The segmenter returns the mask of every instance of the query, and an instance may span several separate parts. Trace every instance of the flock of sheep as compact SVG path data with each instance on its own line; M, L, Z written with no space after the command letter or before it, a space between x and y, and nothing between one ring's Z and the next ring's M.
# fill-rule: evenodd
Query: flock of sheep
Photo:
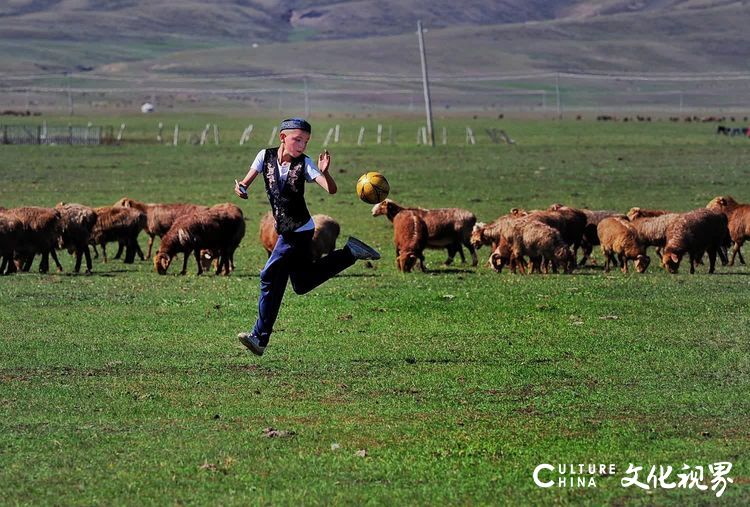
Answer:
M555 204L544 210L525 211L517 208L488 224L478 223L474 213L460 208L427 209L403 207L388 198L372 208L372 216L385 215L393 224L397 268L407 273L418 265L424 271L424 249L447 249L449 265L457 253L465 263L464 246L468 249L475 267L478 263L476 249L488 244L492 251L488 262L498 273L507 265L512 272L570 272L588 262L594 246L599 245L605 258L605 271L618 264L625 273L631 260L637 272L644 272L650 264L647 247L655 247L661 263L669 272L676 273L683 256L689 255L691 274L707 252L712 274L717 254L726 263L733 264L737 256L744 263L740 249L745 239L750 237L750 204L740 204L729 196L713 198L706 207L683 213L633 208L625 215L612 211L594 211ZM10 209L0 208L0 275L29 270L36 255L42 255L39 271L49 271L49 256L62 271L55 249L66 249L76 257L75 271L79 272L83 256L86 260L86 274L92 270L89 246L100 247L107 262L106 243L118 242L118 259L125 250L125 263L133 263L137 254L142 260L151 258L154 237L161 237L159 249L153 259L155 271L164 275L177 254L183 253L182 275L186 273L190 254L195 257L199 275L215 266L216 274L229 274L234 268L234 253L245 235L245 219L240 208L228 202L211 207L190 204L148 204L123 197L111 207L91 208L78 204L59 203L55 208L25 207ZM327 215L314 215L315 229L311 254L316 260L334 250L341 226ZM269 255L277 239L273 217L269 211L260 222L260 240ZM148 234L148 253L144 256L138 243L138 235L143 230ZM731 261L726 252L733 243ZM584 255L577 261L579 247Z
M98 256L96 245L101 247L105 263L107 261L106 244L110 242L118 243L117 259L125 249L125 263L133 263L136 255L145 259L138 243L138 235L144 229L149 237L147 258L151 257L153 241L156 236L161 237L160 247L154 258L154 265L157 272L164 275L177 253L184 253L182 274L186 272L189 255L194 254L200 275L207 266L206 259L215 261L217 273L227 274L234 268L233 255L245 233L245 222L241 208L229 203L209 207L190 204L147 204L123 197L113 206L92 208L78 204L60 203L55 208L27 207L8 209L0 208L0 274L9 274L19 270L28 271L36 255L41 255L39 272L49 271L49 256L53 259L59 271L63 269L56 255L55 249L66 249L76 256L75 271L79 272L83 256L86 260L86 274L91 273L92 266L89 245L93 245L94 253Z
M418 264L424 272L424 248L448 248L448 265L457 252L463 257L463 246L472 254L473 265L477 264L476 249L488 244L492 251L488 262L498 273L507 265L514 272L557 272L561 268L566 274L587 263L594 246L599 245L605 258L605 271L618 264L626 274L631 260L637 272L644 273L649 265L648 247L655 247L662 266L670 273L676 273L683 257L688 254L691 274L707 252L709 260L709 274L714 272L716 255L720 257L723 264L733 265L736 257L744 264L740 249L745 239L750 238L750 204L740 204L731 197L720 196L711 200L706 207L683 213L633 208L626 215L613 211L595 211L554 204L545 210L526 211L516 208L488 224L478 223L471 212L457 208L429 210L420 208L405 208L387 199L373 207L372 216L385 215L393 222L398 269L409 272ZM727 249L734 243L731 260L727 256ZM577 261L579 247L584 255Z

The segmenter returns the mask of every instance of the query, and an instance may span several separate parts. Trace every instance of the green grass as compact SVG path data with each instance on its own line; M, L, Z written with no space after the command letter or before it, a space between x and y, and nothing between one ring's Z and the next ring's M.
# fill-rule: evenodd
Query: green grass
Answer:
M344 235L354 234L382 249L383 259L370 269L360 263L303 298L288 291L270 346L261 360L244 351L234 334L251 326L257 312L258 274L266 257L257 239L257 221L268 207L260 185L251 187L249 201L241 204L249 220L247 236L237 254L237 271L228 278L191 275L158 277L149 264L96 263L93 277L70 275L72 261L64 254L65 274L23 274L0 278L0 482L6 504L449 504L701 504L717 502L713 493L681 489L647 492L619 485L628 464L683 466L729 461L735 465L721 503L748 504L750 433L748 429L750 372L747 293L750 271L744 266L669 276L654 261L646 275L605 274L594 266L568 276L498 275L484 267L441 266L444 252L427 252L428 274L399 274L395 268L390 225L354 197L354 183L362 171L379 170L390 179L393 199L409 205L466 207L486 222L515 206L542 207L554 202L624 211L634 205L685 210L704 205L715 195L730 193L742 201L750 199L746 140L720 139L705 125L561 123L458 119L439 121L450 130L452 144L431 149L413 146L418 121L370 118L343 122L344 140L332 148L333 172L341 190L334 197L308 186L308 207L338 218ZM276 119L254 120L260 133L244 148L234 142L249 120L195 116L126 119L132 139L149 139L159 119L199 129L209 121L220 123L231 144L173 147L133 143L110 147L0 147L0 206L51 205L62 200L105 206L125 195L147 201L235 202L230 187L266 140ZM537 489L530 477L536 464L616 463L616 477L597 477L597 489ZM393 125L396 144L355 146L359 126ZM504 127L519 143L513 147L490 144L483 128ZM341 120L319 118L309 153L315 155L329 126ZM472 125L480 143L469 148L460 144L465 126ZM265 438L261 431L268 426L295 433L287 438ZM120 124L120 118L91 118L94 123Z

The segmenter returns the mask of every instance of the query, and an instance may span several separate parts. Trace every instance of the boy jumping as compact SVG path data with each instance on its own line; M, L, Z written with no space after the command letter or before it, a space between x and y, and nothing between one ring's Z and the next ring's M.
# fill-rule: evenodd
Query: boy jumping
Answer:
M314 224L304 198L304 183L314 181L330 194L336 193L338 187L329 171L330 155L327 150L319 156L317 165L303 153L311 136L311 125L303 119L291 118L281 122L279 130L280 147L260 150L245 177L235 184L234 192L241 198L248 199L247 188L262 173L279 237L275 246L260 276L260 289L258 318L252 331L237 334L240 342L256 355L261 356L264 352L273 329L289 278L296 294L305 294L345 269L353 265L357 259L380 259L380 253L354 237L349 237L345 246L313 263L311 253L311 242L314 231Z

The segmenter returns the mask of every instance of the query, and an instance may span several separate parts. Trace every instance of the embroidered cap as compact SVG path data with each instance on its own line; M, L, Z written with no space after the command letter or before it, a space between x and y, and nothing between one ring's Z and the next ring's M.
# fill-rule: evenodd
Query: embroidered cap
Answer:
M301 118L291 118L282 121L280 125L279 131L291 129L297 129L302 130L306 132L311 133L311 125L305 120Z

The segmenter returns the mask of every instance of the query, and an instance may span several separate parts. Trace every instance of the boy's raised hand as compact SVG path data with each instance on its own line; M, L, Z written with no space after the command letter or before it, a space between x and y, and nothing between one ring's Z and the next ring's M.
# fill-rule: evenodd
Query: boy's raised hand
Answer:
M330 161L331 159L330 154L327 149L319 155L318 163L318 167L321 173L326 173L330 165Z

